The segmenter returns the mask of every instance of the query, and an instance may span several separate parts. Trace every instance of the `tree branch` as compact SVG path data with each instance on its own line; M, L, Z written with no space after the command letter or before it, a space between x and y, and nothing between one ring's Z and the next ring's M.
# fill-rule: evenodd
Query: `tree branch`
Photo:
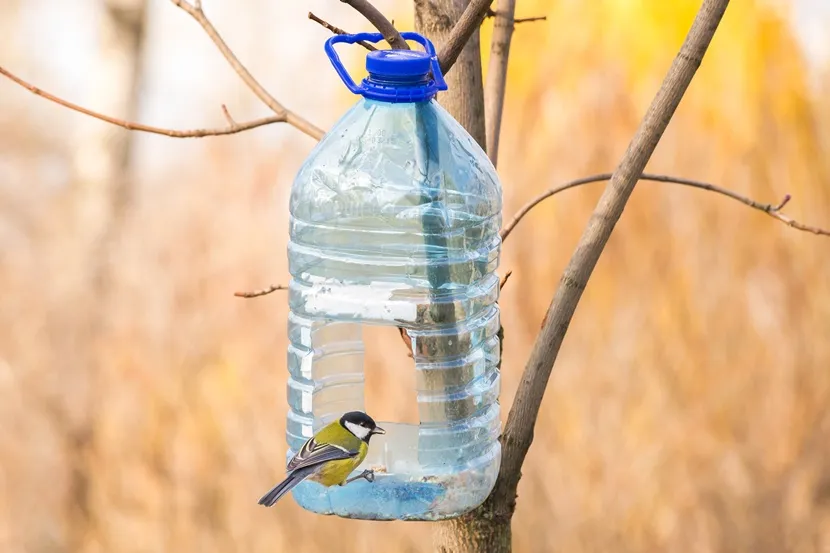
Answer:
M316 22L336 35L347 35L352 33L350 33L340 28L335 26L320 18L311 12L308 13L308 18ZM359 41L356 43L371 51L375 51L378 49L370 43L363 41Z
M445 75L454 64L467 42L486 16L493 0L472 0L462 14L447 40L438 53L441 71ZM351 6L365 17L371 24L375 26L393 48L409 49L409 47L389 20L367 0L340 0Z
M172 3L193 17L202 27L246 85L277 115L262 118L243 123L237 123L231 118L227 109L223 104L222 109L228 123L228 127L209 129L177 130L146 125L121 119L103 114L62 99L39 88L25 81L4 68L0 67L1 74L34 94L75 111L126 129L179 138L193 138L234 134L266 125L283 122L287 123L315 139L321 139L325 133L313 124L286 108L272 97L254 78L233 53L218 33L202 10L200 1L192 3L183 0L171 0Z
M493 0L472 0L462 14L447 40L438 53L441 71L445 75L454 64L472 35L487 15ZM363 15L384 37L393 48L409 49L408 45L388 19L367 0L341 0Z
M446 75L454 64L469 39L485 18L493 0L471 0L462 14L447 40L440 49L438 53L439 60L442 73Z
M402 49L409 50L410 47L390 21L373 5L368 0L340 0L344 3L349 5L367 19L383 36L393 49Z
M485 504L493 517L510 519L515 508L516 493L522 465L533 438L534 429L543 396L555 361L573 315L593 270L633 189L697 70L728 5L728 0L704 0L682 47L674 60L662 85L599 201L591 218L562 277L530 356L510 410L502 438L503 452L500 470L495 489Z
M534 16L536 17L520 18L514 18L513 21L514 24L518 24L532 22L544 21L548 18L545 16ZM485 19L496 17L498 14L499 16L501 12L488 8L487 13L486 11Z
M187 13L201 26L212 41L237 74L262 102L268 106L280 119L280 121L285 122L311 137L319 140L325 135L324 131L285 107L269 94L242 64L227 45L204 13L201 7L201 2L196 1L192 4L186 0L169 0L175 5Z
M710 191L723 195L768 215L795 229L822 236L830 236L830 230L803 224L780 212L791 200L789 193L777 204L762 203L719 186L699 181L666 175L643 173L638 180L677 184L693 188ZM500 234L504 242L522 219L535 207L547 199L559 193L582 185L605 181L612 178L613 173L603 173L573 180L549 189L525 204L503 228ZM250 292L235 292L235 296L245 298L254 298L270 294L276 291L287 290L287 285L272 285L267 288ZM498 287L502 289L513 272L507 270Z
M830 236L830 231L817 227L805 225L792 219L779 211L790 201L791 197L788 193L778 204L765 204L716 185L694 180L664 175L643 173L638 180L678 184L690 187L714 192L726 196L752 208L761 211L795 229L819 235ZM525 204L501 230L501 237L503 241L507 238L517 225L530 211L544 200L564 191L581 185L609 180L613 177L613 173L603 173L573 180L549 189Z
M519 24L533 22L544 21L548 20L546 16L533 16L535 17L519 18L514 19L514 24Z
M17 84L25 88L34 94L72 110L83 114L129 130L145 132L179 138L194 138L235 134L247 130L266 125L286 121L281 116L274 116L258 119L243 123L237 123L230 119L226 108L222 106L229 125L223 128L183 130L175 130L151 126L119 119L93 111L53 95L27 82L4 68L0 65L0 73Z
M284 285L272 285L267 288L250 292L235 292L233 296L244 298L254 298L264 296L272 293L276 291L286 290L289 288Z
M499 286L499 290L502 290L504 286L505 285L512 274L512 270L508 270L504 275L501 280Z
M493 12L495 18L493 35L491 42L491 54L488 73L484 91L485 105L486 145L487 153L493 165L497 167L499 141L506 87L506 81L510 48L514 25L514 17L516 0L499 0L499 12Z

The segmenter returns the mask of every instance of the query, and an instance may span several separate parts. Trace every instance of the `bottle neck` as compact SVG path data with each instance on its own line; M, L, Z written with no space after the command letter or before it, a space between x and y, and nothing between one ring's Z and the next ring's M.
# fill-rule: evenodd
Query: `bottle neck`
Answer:
M365 81L374 84L384 86L412 87L429 85L430 80L428 74L412 76L413 75L389 75L368 73L369 74Z
M368 77L363 80L361 93L365 98L390 103L405 103L426 102L435 97L437 90L434 81L430 79L428 74L420 75L382 75L370 73Z

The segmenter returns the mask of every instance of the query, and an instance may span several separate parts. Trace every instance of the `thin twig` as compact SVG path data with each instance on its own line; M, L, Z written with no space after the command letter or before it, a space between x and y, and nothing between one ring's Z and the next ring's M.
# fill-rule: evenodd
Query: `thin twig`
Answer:
M819 235L830 236L830 231L817 227L807 225L797 222L779 211L790 201L791 197L788 193L777 205L762 203L719 186L699 181L666 175L652 174L642 174L638 180L678 184L690 187L714 192L726 196L752 208L761 211L795 229ZM535 207L547 198L564 191L581 185L609 180L613 177L613 173L604 173L573 180L549 189L525 204L501 230L501 236L503 241L507 238L521 220Z
M514 28L514 17L516 0L499 0L499 12L489 10L495 15L494 28L491 43L491 54L488 73L484 91L485 104L486 144L486 151L493 165L497 167L499 141L506 88L506 80L511 41Z
M308 18L316 22L336 35L346 35L351 34L344 30L331 24L315 15L311 12L308 12ZM370 43L365 41L358 41L357 43L370 51L374 51L378 49Z
M223 128L182 130L175 130L151 126L124 120L109 116L96 112L60 98L29 83L0 66L0 74L28 90L34 94L72 110L83 114L129 130L138 131L178 138L194 138L235 134L240 132L275 123L284 122L284 117L274 116L262 118L243 123L236 123L229 119L229 126ZM226 112L224 105L222 110Z
M514 24L528 23L533 22L544 21L548 20L546 16L534 16L536 17L518 18L514 19Z
M175 5L187 13L201 26L212 41L237 74L262 102L266 104L281 120L296 128L309 136L318 140L324 136L324 131L285 107L269 94L242 64L224 41L201 8L201 3L197 1L192 4L186 0L169 0Z
M221 107L222 110L226 120L230 125L236 125L236 122L230 114L229 110L225 104L222 104Z
M366 18L383 36L393 49L410 49L408 44L390 21L373 5L367 0L341 0L341 2L348 4Z
M570 261L565 269L527 363L502 435L503 454L495 489L482 508L496 519L509 521L515 509L516 491L521 475L521 468L531 443L542 399L555 362L578 303L603 250L635 186L701 63L729 2L725 0L704 0L687 36L621 161L599 201Z
M512 23L516 24L532 22L543 21L547 20L547 16L534 16L536 17L520 18L514 18ZM500 15L504 15L506 10L502 10L498 11L488 8L487 13L486 11L485 19L493 18ZM515 10L511 11L512 14Z
M499 290L502 290L504 286L505 285L512 274L512 270L508 270L502 278L499 285Z
M414 359L412 348L411 338L406 330L402 327L398 327L399 332L402 339L407 349L407 357Z
M285 290L289 288L284 285L272 285L267 288L250 292L235 292L233 296L244 298L254 298L264 296L272 293L276 291Z

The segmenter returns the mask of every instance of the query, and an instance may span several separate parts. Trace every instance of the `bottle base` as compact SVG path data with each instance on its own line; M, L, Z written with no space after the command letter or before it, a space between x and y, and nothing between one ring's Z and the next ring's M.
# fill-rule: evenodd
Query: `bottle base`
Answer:
M365 520L387 520L434 521L454 518L471 511L483 503L494 487L499 468L501 451L500 444L496 443L486 454L460 471L416 477L400 474L387 474L374 467L375 477L373 482L360 479L343 486L326 487L311 481L304 481L292 490L293 497L302 508L318 514ZM364 467L360 467L352 476L360 475Z

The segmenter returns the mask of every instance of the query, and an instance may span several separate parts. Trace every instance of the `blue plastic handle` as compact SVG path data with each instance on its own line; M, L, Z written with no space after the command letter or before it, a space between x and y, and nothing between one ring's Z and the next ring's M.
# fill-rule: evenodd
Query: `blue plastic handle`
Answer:
M360 33L349 35L336 35L329 38L325 44L325 51L340 78L351 92L359 94L365 90L362 86L357 85L348 73L341 61L334 48L334 44L341 43L352 44L362 41L377 43L384 40L384 36L380 33ZM437 90L447 90L447 85L442 74L438 58L433 45L426 37L414 32L401 32L401 36L406 40L412 40L422 45L429 57L434 82Z

